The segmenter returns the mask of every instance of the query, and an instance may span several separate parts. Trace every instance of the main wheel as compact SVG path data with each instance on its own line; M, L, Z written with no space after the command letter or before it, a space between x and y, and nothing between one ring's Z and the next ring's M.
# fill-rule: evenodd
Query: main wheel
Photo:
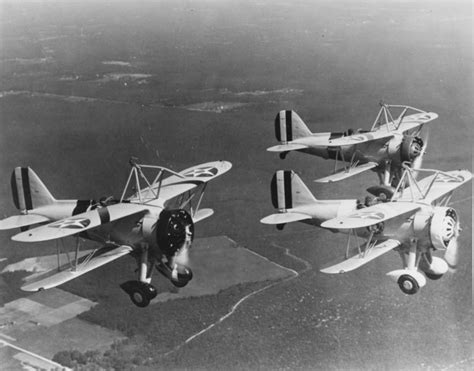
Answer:
M148 306L150 302L150 300L148 297L147 293L143 292L145 291L140 288L137 288L130 293L130 298L133 303L137 306L142 308Z
M419 285L415 278L410 275L405 274L400 276L397 282L401 290L406 294L412 295L418 292L419 288Z

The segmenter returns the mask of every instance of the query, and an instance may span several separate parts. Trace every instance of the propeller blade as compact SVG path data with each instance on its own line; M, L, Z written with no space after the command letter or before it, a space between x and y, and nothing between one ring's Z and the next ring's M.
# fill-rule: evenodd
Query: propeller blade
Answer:
M447 248L444 256L444 260L447 262L451 269L452 268L456 268L458 260L458 244L457 237L450 241L450 242Z
M419 156L415 158L412 164L412 169L417 170L421 168L422 167L423 159L424 155L425 155L429 140L429 132L430 131L426 130L426 134L423 139L422 137L423 142L423 146L421 150L421 152ZM415 179L418 174L419 173L415 172Z
M444 259L452 269L455 269L457 265L458 261L458 238L460 229L459 226L459 222L456 226L455 233L454 237L451 239L447 247L444 257Z
M171 265L173 266L176 264L187 266L189 265L189 247L187 246L183 246L172 259Z

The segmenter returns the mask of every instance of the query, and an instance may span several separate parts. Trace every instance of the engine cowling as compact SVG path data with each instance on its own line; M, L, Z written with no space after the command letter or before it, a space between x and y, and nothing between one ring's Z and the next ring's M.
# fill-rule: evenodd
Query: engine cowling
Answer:
M437 207L435 210L430 223L430 239L433 247L438 250L445 250L448 246L450 241L456 237L457 230L458 226L458 217L456 212L453 208L445 207Z
M194 237L194 224L192 218L188 212L182 209L177 209L175 210L164 210L160 213L159 218L156 224L155 233L156 242L162 253L168 257L171 257L183 247L185 243L189 243L189 246Z
M160 214L154 230L154 236L156 245L162 254L166 256L166 261L160 261L156 266L159 272L171 281L176 287L184 287L193 278L192 270L188 267L180 262L179 256L183 253L187 255L187 251L191 246L192 241L194 237L194 224L192 218L188 212L182 209L174 210L163 210Z
M422 154L424 142L420 137L416 136L404 136L401 144L400 151L401 162L412 162L416 158Z

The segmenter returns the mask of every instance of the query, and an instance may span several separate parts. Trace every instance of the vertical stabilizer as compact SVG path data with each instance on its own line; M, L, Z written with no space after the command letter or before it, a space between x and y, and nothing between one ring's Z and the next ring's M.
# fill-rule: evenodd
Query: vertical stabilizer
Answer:
M280 210L284 210L293 208L297 206L307 205L317 201L310 191L297 174L291 170L279 170L274 175L271 182L271 188L272 202L274 207Z
M285 144L299 138L304 137L310 136L312 134L301 118L299 117L297 113L291 110L281 110L277 115L275 119L275 131L276 139L283 144Z
M11 183L13 199L15 206L20 210L31 210L43 206L51 204L56 201L44 184L32 169L28 167L18 167L14 169L11 178Z

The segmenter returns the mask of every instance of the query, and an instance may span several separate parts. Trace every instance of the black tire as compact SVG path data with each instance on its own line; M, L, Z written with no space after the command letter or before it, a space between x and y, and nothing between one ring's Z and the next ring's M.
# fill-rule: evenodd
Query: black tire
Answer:
M429 273L425 272L426 277L432 280L436 280L440 279L443 275Z
M412 295L418 292L419 288L419 285L415 278L409 275L401 275L398 280L397 282L400 288L405 294Z
M143 308L149 305L150 301L149 297L148 296L144 291L140 289L137 289L130 293L130 298L133 303L137 306Z

